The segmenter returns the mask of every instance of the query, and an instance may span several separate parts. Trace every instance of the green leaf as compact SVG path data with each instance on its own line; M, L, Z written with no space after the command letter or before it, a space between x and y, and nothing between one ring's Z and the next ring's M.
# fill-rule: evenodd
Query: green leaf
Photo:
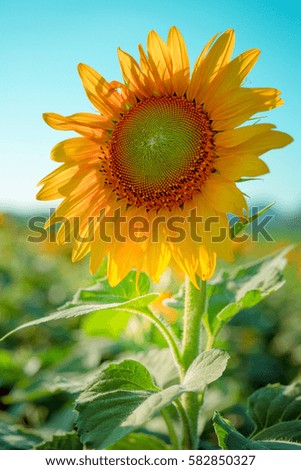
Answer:
M218 442L220 447L225 450L267 450L268 448L261 444L253 441L247 438L237 431L231 423L227 420L221 417L221 415L216 411L213 417L214 428L218 438Z
M255 430L249 437L245 437L238 432L228 420L223 419L217 412L214 417L214 425L216 433L218 436L220 446L224 449L250 449L263 448L277 450L301 450L301 383L295 383L288 386L282 386L278 384L273 385L269 385L253 393L249 399L248 408L248 413L255 424Z
M130 310L142 310L148 306L159 295L155 293L151 293L130 300L119 302L112 302L105 304L101 304L87 303L73 307L62 309L46 317L43 317L29 322L16 328L5 335L1 340L6 338L15 332L31 326L35 326L50 321L72 318L89 314L93 312L106 312L110 311L114 312L118 311L122 312L126 312Z
M290 442L275 441L269 440L271 441L262 441L261 444L266 446L269 450L301 450L301 444Z
M125 312L115 311L111 311L103 312L100 316L98 312L92 313L88 316L84 318L81 324L81 327L86 334L90 336L101 336L114 339L118 339L126 329L130 318L133 314Z
M91 302L93 303L98 302L103 303L116 302L120 302L133 299L137 297L145 295L149 293L150 285L150 281L148 277L145 273L140 273L138 280L136 271L131 271L117 286L111 287L106 277L97 281L95 284L87 288L82 288L77 291L71 302L67 302L64 307L76 306L82 303Z
M136 361L130 360L125 360L120 363L112 363L97 376L90 385L88 394L100 393L112 390L142 390L157 391L158 387L154 383L152 378L148 370L143 365ZM87 395L87 389L84 393Z
M248 411L255 424L256 427L253 433L252 438L256 440L276 439L283 440L292 440L301 442L301 383L294 383L288 386L282 386L278 384L273 385L269 385L257 391L250 396L248 404Z
M179 383L179 377L178 370L175 363L172 355L169 348L161 349L157 349L156 348L146 351L141 351L133 355L129 355L127 352L127 358L135 360L143 364L150 372L159 388L166 388L171 385Z
M124 437L108 448L108 449L113 450L167 450L171 448L165 442L158 438L154 436L148 434L140 433L132 433Z
M256 433L261 431L272 425L280 422L298 419L301 417L301 383L297 382L287 386L283 386L278 384L269 385L256 391L250 396L248 404L249 412L256 425Z
M292 441L301 443L301 421L294 420L292 421L285 421L271 426L253 436L253 439L258 441L267 440L281 440Z
M231 227L230 232L230 238L234 240L236 236L244 230L250 225L257 219L272 207L275 203L275 201L264 208L248 218L242 218L239 220Z
M77 427L81 440L88 448L103 449L113 444L142 426L184 393L188 391L203 391L206 386L222 374L228 355L223 351L210 350L200 355L193 363L183 384L173 385L160 391L153 381L147 369L139 362L127 359L119 364L112 364L106 369L102 371L99 375L78 398L76 408L78 412ZM209 371L209 366L213 368L214 372Z
M216 336L224 324L242 310L250 308L254 306L266 297L280 288L284 283L282 272L287 263L286 254L290 251L292 247L288 247L275 254L269 255L259 260L239 267L229 272L225 271L221 273L209 287L208 292L209 299L208 310L204 317L204 324L210 335Z
M78 435L76 432L67 432L69 433L53 435L51 439L47 441L44 441L36 446L35 449L40 450L82 450L83 448Z
M262 180L262 178L254 177L243 177L241 178L237 180L236 179L236 183L242 183L250 181L253 181Z
M229 357L228 353L222 350L218 349L211 349L211 350L203 352L195 359L189 368L184 379L183 386L191 391L199 391L204 390L207 385L213 382L219 378L223 373L226 367Z
M126 360L118 364L112 364L100 373L99 375L78 398L76 408L78 412L77 426L82 442L87 446L91 448L101 449L111 445L138 427L140 423L136 426L128 420L139 406L159 390L155 385L147 369L141 364L132 360ZM142 413L138 418L143 420Z
M19 427L9 425L3 422L4 423L0 423L0 449L5 450L26 450L31 449L41 442L41 438L35 435L25 431Z
M21 364L16 361L13 351L2 349L0 352L0 387L4 386L13 385L16 381L22 377L23 373Z

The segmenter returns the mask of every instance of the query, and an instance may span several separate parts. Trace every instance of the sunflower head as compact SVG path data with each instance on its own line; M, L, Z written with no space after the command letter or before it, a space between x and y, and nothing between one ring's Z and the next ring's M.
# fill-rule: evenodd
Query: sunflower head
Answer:
M64 198L46 225L54 224L62 217L68 222L60 227L57 237L59 243L63 243L67 233L74 241L73 260L78 260L90 252L91 272L97 270L104 258L108 255L108 279L115 286L134 266L138 272L145 270L156 283L171 260L197 284L197 275L206 280L211 277L215 269L216 255L232 260L232 251L227 214L231 213L242 216L247 208L245 198L234 182L245 176L253 177L266 173L269 169L259 157L268 150L285 146L293 140L287 134L277 131L272 124L245 124L254 114L272 109L283 104L279 91L273 88L246 88L242 83L259 56L259 49L251 49L231 60L234 44L234 33L232 29L211 39L200 54L191 73L185 42L177 28L171 27L166 43L154 30L149 33L147 41L147 52L139 45L140 65L133 57L119 49L118 54L124 82L108 82L88 65L79 64L79 73L88 97L96 109L95 114L81 113L65 117L54 113L44 114L45 121L55 129L76 131L81 136L64 141L55 146L51 153L52 159L64 163L40 182L43 186L37 197L42 200Z
M173 208L182 204L191 199L208 175L214 171L213 163L213 134L208 117L203 111L202 107L181 97L171 96L161 96L146 99L138 102L136 106L130 109L116 125L106 153L110 155L110 160L103 160L102 171L107 175L106 184L110 184L119 197L127 200L128 204L149 209Z

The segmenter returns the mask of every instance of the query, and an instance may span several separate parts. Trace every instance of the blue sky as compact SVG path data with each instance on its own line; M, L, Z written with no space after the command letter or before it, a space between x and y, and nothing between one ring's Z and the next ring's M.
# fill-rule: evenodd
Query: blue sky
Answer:
M1 62L0 87L0 127L1 131L0 148L1 163L0 180L0 209L44 209L53 204L35 201L36 182L58 166L49 159L50 148L58 142L72 136L72 133L54 131L45 124L41 117L41 113L51 111L63 114L71 114L77 112L94 112L83 90L76 69L78 62L87 63L96 69L109 80L120 80L121 76L116 52L118 46L137 57L137 46L139 42L145 43L148 30L155 29L165 39L170 26L175 25L180 29L185 38L192 64L208 39L217 32L233 27L236 33L235 55L249 48L257 47L262 51L260 59L248 79L247 86L271 86L281 89L285 105L269 113L265 121L275 123L278 128L291 134L296 141L285 149L272 151L264 157L272 172L260 181L244 183L243 190L249 194L253 201L260 199L277 202L279 208L294 208L301 203L301 138L300 134L301 108L299 88L301 81L300 52L301 48L301 8L299 2L290 1L254 0L249 2L240 0L216 1L191 0L181 1L173 0L129 1L77 0L28 1L1 0L0 8Z

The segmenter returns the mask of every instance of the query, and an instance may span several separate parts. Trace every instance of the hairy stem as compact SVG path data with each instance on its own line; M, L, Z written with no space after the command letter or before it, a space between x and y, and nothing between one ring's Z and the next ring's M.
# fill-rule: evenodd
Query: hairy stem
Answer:
M206 290L206 281L200 281L200 289L198 290L191 282L188 277L186 278L185 293L184 329L183 342L183 350L182 363L185 370L186 371L200 352L201 319L205 312L207 307ZM196 449L198 444L198 418L200 406L197 393L193 392L188 392L183 397L183 405L189 421L190 427L190 433L192 437L192 449Z
M175 405L178 411L182 424L182 439L181 448L184 449L189 450L193 448L193 441L194 439L191 433L191 428L189 420L186 412L184 407L179 399L175 399Z
M172 446L175 450L179 449L179 445L178 438L173 425L172 419L167 408L166 408L161 411L161 413L163 418L166 424Z
M200 281L200 288L199 290L192 284L190 280L186 278L185 293L184 329L183 342L183 355L182 360L186 371L197 356L199 354L200 344L201 320L206 308L206 281Z
M214 347L215 337L216 336L210 335L207 340L206 347L206 351L213 348Z

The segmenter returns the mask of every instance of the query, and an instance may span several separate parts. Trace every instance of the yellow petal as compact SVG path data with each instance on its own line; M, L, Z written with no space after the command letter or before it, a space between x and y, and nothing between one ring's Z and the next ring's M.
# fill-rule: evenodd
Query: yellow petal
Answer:
M199 288L197 277L198 275L202 280L206 280L212 277L215 269L216 260L216 256L211 247L201 243L192 246L190 241L188 239L182 243L174 243L170 245L173 258L182 271L187 274L191 281L196 286L194 287Z
M123 101L120 95L101 75L88 65L80 63L78 67L79 74L88 97L92 103L101 113L110 118L115 120L120 118L120 114L125 108Z
M77 262L79 261L86 256L89 252L91 247L91 243L88 241L84 241L80 242L76 240L74 242L72 253L72 262Z
M232 243L230 236L229 222L225 213L218 212L210 206L208 202L201 193L197 193L190 202L190 205L186 207L185 203L185 209L191 218L190 221L191 226L190 228L193 240L198 244L198 240L194 234L197 233L196 229L192 227L192 225L199 227L199 231L198 235L202 235L203 242L206 246L210 247L218 256L228 261L233 261L233 256ZM195 216L192 218L192 213Z
M167 45L155 31L150 31L148 35L147 45L148 53L148 57L151 70L154 76L158 74L161 84L163 84L167 94L173 94L172 79L172 64L170 52Z
M207 92L202 94L202 98L206 104L206 110L210 113L223 98L224 95L235 88L240 87L242 82L257 61L261 50L256 49L252 49L241 54L223 67L217 74L208 87Z
M228 130L227 131L219 132L214 136L216 146L225 148L229 148L237 146L254 137L259 137L263 133L275 128L275 125L269 124L255 124Z
M214 130L226 130L238 126L255 114L260 112L270 110L283 104L283 100L279 97L280 91L272 88L255 88L251 89L245 88L241 88L227 94L219 105L210 113L210 117L213 121L213 126Z
M156 244L150 243L148 247L147 254L147 271L154 283L158 283L162 274L166 269L170 262L171 254L169 249L166 243Z
M120 64L122 71L123 76L126 83L139 99L152 96L152 91L148 80L146 76L142 72L139 66L133 57L126 53L120 49L118 49L118 55Z
M75 217L71 220L72 228L72 232L74 240L74 246L72 254L72 261L74 262L79 260L85 256L90 250L90 245L95 239L95 235L102 212L102 209L100 208L98 199L95 199L92 203L88 204L83 212L79 215Z
M234 48L235 37L233 29L229 29L218 38L209 49L206 56L203 55L202 61L198 60L197 63L197 68L195 67L191 82L187 92L187 96L189 100L197 98L198 103L202 103L210 83L221 68L229 62Z
M110 251L108 258L108 280L111 286L113 287L120 283L129 272L135 267L140 272L143 261L145 254L142 249L139 243L131 242L119 242L115 241Z
M87 209L93 205L98 204L99 209L106 204L107 198L107 194L105 190L100 190L98 184L95 184L95 180L92 180L87 187L82 187L78 185L75 191L68 196L56 209L54 212L46 222L45 224L45 228L60 222L63 220L70 219L74 217L80 217Z
M75 164L63 164L58 168L41 180L37 185L44 185L43 187L37 195L37 199L43 200L56 199L71 195L75 193L78 194L93 187L103 188L104 182L103 177L100 173L97 168L93 168L83 165L79 166Z
M78 163L87 162L95 164L98 161L100 153L99 145L88 139L82 138L72 138L61 142L56 145L53 148L51 152L51 159L58 162Z
M149 223L151 232L146 243L146 249L147 257L145 265L146 266L146 270L149 274L153 282L159 282L161 274L165 271L170 261L171 256L169 248L166 242L166 238L167 234L165 229L166 219L164 224L156 224L156 215L150 216L149 214Z
M133 91L128 88L127 86L123 86L120 91L126 105L132 107L136 105L137 103L136 95L135 95Z
M199 267L197 273L200 278L204 281L210 279L212 276L215 270L216 264L216 255L215 253L212 249L207 246L203 244L199 246Z
M44 113L43 117L46 123L53 128L59 130L72 130L98 143L103 143L110 139L110 134L106 131L115 127L112 122L103 117L88 113L79 113L69 116L64 116L54 113Z
M211 81L217 72L225 65L230 61L234 49L235 41L235 36L234 31L231 27L230 29L224 32L216 41L213 45L208 54L206 58L208 62L208 68L206 71L208 75L208 79Z
M256 177L265 174L269 172L269 168L262 160L255 156L251 155L238 155L234 154L234 155L223 157L217 158L214 163L215 168L226 178L235 181L244 176Z
M65 244L66 243L74 242L74 219L68 219L63 220L62 218L61 223L59 229L56 234L56 243L61 246Z
M95 243L91 244L90 249L90 274L95 274L98 270L99 269L101 264L104 260L107 255L109 250L108 246L103 243L98 242L97 244Z
M143 73L147 76L153 80L154 78L150 69L149 61L146 53L143 48L141 44L139 44L138 47L139 52L140 56L140 66Z
M202 193L205 198L208 202L216 211L224 213L231 213L243 216L243 209L247 210L247 205L244 197L240 190L236 186L233 182L226 179L222 176L214 173L209 176L205 182L202 187Z
M170 248L172 256L174 260L179 267L184 273L188 275L192 283L198 288L198 284L196 274L199 267L198 253L196 251L192 250L191 245L188 240L181 243L170 243Z
M234 147L222 149L223 148L217 148L217 154L227 156L237 154L242 154L246 155L251 154L255 156L259 156L268 151L273 149L282 148L292 142L293 140L291 136L285 133L278 131L274 130L270 130L259 135L257 135Z
M161 80L158 70L153 65L150 61L145 52L141 44L139 44L138 47L140 55L140 62L142 71L147 77L152 90L153 94L157 96L165 95L168 92L164 84Z
M204 60L207 55L209 50L211 46L218 36L218 33L211 38L203 49L201 53L198 57L195 63L193 70L192 75L187 91L187 99L189 100L193 100L197 94L199 90L199 83L200 71Z
M137 100L135 94L123 83L116 81L111 81L110 84L114 89L119 89L121 95L124 102L125 109L127 109L127 105L133 106L137 104Z
M79 169L78 165L63 164L58 168L42 179L37 185L45 185L39 192L36 197L39 200L47 200L58 199L63 197L71 192L78 184L78 178L76 178L76 174L79 173Z
M188 86L190 73L189 59L187 51L185 42L180 32L176 27L172 27L169 31L168 38L168 42L167 42L171 56L173 69L172 80L174 92L179 96L182 96L185 92Z
M56 240L59 245L63 245L64 243L68 243L72 241L75 245L73 250L72 261L77 261L86 255L90 249L89 245L95 240L95 228L101 213L99 208L98 199L95 198L91 204L87 204L77 216L70 217L61 217L61 222L62 222L57 234ZM57 219L60 219L60 217L56 214Z

